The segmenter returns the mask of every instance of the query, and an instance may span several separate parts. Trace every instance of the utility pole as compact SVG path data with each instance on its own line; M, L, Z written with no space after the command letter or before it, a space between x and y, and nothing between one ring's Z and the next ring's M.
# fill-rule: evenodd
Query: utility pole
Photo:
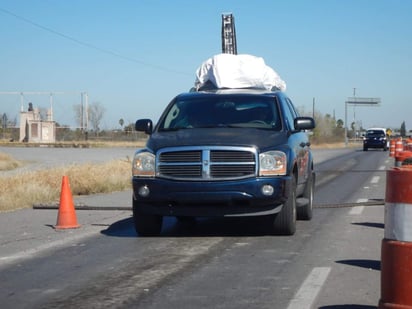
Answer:
M88 138L88 129L89 125L88 124L89 117L88 98L88 94L86 91L85 96L86 96L85 103L85 109L86 107L85 113L86 131L85 135L86 137L86 141Z
M81 132L85 131L84 130L84 110L83 95L83 91L81 94L80 114L80 124Z
M314 120L315 116L315 97L313 97L312 112L312 117Z
M88 111L88 93L86 92L81 92L81 129L85 136L85 139L88 140L88 122L89 118Z

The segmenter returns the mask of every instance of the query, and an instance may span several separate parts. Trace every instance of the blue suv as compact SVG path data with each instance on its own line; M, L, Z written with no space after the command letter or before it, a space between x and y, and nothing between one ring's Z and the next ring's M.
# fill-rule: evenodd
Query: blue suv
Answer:
M291 101L284 92L252 89L220 89L184 93L175 97L166 108L156 125L149 119L141 119L136 122L135 129L147 133L149 137L145 148L136 151L132 165L133 203L133 216L135 229L140 236L150 236L157 235L161 232L163 216L174 216L181 220L198 217L225 216L264 216L268 218L270 230L276 234L291 235L296 231L296 219L310 220L312 215L315 175L313 167L313 159L307 132L316 126L312 117L300 117Z
M386 129L382 128L371 128L367 130L363 140L363 150L366 151L370 148L379 148L385 150L383 151L387 151L388 147L388 141L386 131Z

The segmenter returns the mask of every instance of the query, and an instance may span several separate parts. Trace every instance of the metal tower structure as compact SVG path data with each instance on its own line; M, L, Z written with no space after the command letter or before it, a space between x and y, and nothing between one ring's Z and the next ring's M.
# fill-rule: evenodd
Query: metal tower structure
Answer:
M222 14L222 53L233 54L237 54L237 49L236 36L235 27L234 16L231 14Z

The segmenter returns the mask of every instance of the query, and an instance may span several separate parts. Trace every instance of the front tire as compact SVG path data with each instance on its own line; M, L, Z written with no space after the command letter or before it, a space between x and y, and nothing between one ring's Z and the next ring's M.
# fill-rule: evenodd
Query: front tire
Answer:
M144 214L138 210L137 201L133 200L133 220L135 229L138 235L143 236L158 236L162 230L163 217L159 215Z
M292 177L289 193L287 201L283 205L282 210L277 214L275 216L273 224L274 232L279 235L294 235L296 230L296 221L297 217L296 202L296 181L295 177Z

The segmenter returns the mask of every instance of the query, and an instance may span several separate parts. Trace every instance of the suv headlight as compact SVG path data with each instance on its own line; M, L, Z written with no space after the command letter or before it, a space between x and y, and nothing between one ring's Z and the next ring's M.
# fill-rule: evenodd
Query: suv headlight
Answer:
M287 169L287 163L286 154L281 151L269 151L259 155L259 176L267 176L282 175L286 175Z
M142 177L142 176L147 177L154 177L155 175L155 155L149 152L139 152L134 155L134 158L132 164L132 174L133 176Z

